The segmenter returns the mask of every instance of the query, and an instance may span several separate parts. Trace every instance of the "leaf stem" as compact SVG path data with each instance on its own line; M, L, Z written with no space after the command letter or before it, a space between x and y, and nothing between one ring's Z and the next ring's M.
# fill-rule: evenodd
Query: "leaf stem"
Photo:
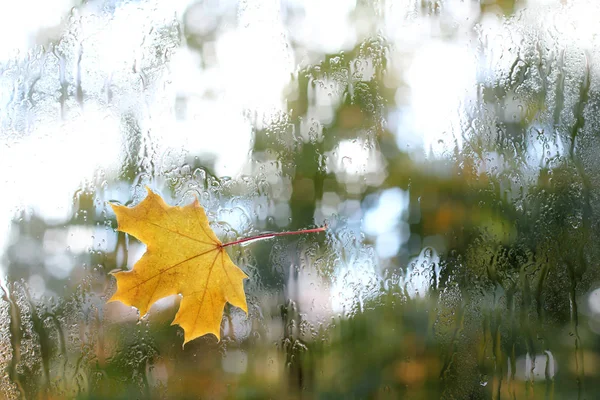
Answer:
M328 227L326 223L323 227L294 231L261 234L256 236L249 237L226 243L223 244L219 247L225 247L243 243L249 241L270 238L281 236L293 235L313 233L322 232L327 230Z

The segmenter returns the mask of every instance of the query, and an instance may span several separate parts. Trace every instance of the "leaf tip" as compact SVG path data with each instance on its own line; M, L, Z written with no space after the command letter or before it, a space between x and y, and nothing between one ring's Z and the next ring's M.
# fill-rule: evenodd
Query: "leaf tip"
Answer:
M195 331L190 332L180 325L182 327L184 334L184 341L182 345L182 348L188 343L194 340L204 336L207 335L214 335L217 340L217 344L221 341L219 331L204 331L199 333ZM174 322L170 324L173 325L177 324L174 320Z
M195 207L199 207L201 206L198 198L197 194L194 194L194 199L192 205Z
M110 201L107 202L115 213L116 215L117 210L121 207L122 207L121 205Z
M182 344L182 349L184 349L186 344L193 340L194 339L196 338L185 338L185 334L184 336L184 342Z

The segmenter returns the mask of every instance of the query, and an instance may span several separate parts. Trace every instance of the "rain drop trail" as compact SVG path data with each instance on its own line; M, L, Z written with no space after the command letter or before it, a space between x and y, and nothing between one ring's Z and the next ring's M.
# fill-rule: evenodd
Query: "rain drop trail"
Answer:
M21 336L22 338L20 311L16 303L12 297L9 289L7 288L3 282L0 286L3 292L2 298L7 302L9 306L11 343L13 350L13 355L9 367L9 378L17 387L20 393L20 397L24 399L27 398L18 373L17 368L21 358Z

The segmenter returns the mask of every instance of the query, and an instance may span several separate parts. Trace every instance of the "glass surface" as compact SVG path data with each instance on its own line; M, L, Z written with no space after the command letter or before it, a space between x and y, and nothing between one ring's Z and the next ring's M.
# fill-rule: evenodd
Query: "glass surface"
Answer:
M128 398L567 399L595 399L600 389L600 70L600 1L534 0L199 0L28 0L0 4L0 369L0 398ZM145 198L147 185L172 205L186 205L198 198L220 240L229 241L260 234L328 226L327 232L273 238L227 247L232 260L250 277L244 282L249 314L226 305L219 340L210 334L183 345L183 329L171 323L182 299L177 295L158 301L146 316L119 302L106 303L117 288L112 272L131 269L147 248L136 238L119 231L110 202L132 206Z

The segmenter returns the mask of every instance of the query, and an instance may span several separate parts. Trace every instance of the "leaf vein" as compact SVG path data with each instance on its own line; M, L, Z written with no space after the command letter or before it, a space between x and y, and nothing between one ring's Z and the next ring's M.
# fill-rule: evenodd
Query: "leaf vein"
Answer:
M214 268L215 263L218 257L219 253L217 253L211 265L206 281L204 292L200 301L199 307L198 307L193 326L191 327L195 327L204 301L205 296L208 290L208 284L210 280L210 277Z
M170 232L184 237L197 242L200 243L212 245L210 244L217 244L200 240L178 231L174 230L168 228L152 222L147 220L147 224L148 223L162 229L166 230Z
M225 250L222 247L221 249L221 259L223 270L228 280L231 287L234 291L235 293L235 288L226 268L225 267L224 256L223 254Z
M215 251L219 248L217 247L214 248L206 251L188 258L184 260L162 270L156 274L142 281L136 285L130 288L129 290L132 290L157 277L164 273L185 263L201 256L210 253L211 251Z

